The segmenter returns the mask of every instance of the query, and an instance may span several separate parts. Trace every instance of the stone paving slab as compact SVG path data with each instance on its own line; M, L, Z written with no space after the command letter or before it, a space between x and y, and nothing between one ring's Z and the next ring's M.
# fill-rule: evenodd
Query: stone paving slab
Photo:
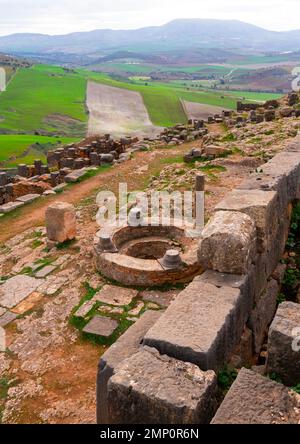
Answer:
M14 314L20 315L25 313L33 308L43 297L42 293L34 292L27 298L11 310Z
M0 286L0 303L3 307L10 308L14 307L29 296L32 293L41 285L41 280L31 277L24 275L17 275L7 280L4 284Z
M0 206L0 213L7 214L5 213L9 213L14 210L18 208L23 206L25 204L22 202L10 202L6 204Z
M284 386L275 382L248 369L242 369L239 373L238 377L231 387L224 400L211 423L214 424L299 424L300 418L300 396L290 390Z
M111 336L118 326L118 322L114 320L107 317L97 315L84 327L83 332L86 333L93 334L99 336L105 337L107 338Z
M54 266L60 266L66 263L71 257L72 256L67 254L65 255L64 255L60 257L51 264Z
M180 361L161 355L155 350L146 347L131 357L124 361L115 369L115 373L111 378L108 385L108 406L111 420L113 424L200 424L209 423L214 413L213 407L217 389L217 378L213 371L204 372L193 364Z
M63 184L60 184L53 188L53 191L58 192L59 192L66 188L67 186L67 184L65 183L61 183Z
M81 178L86 175L87 171L85 169L83 170L78 170L73 172L65 177L65 182L68 183L74 183L78 181Z
M109 285L105 285L93 298L94 301L99 301L107 304L121 306L126 306L130 304L134 298L138 295L138 291L133 289L125 288Z
M41 269L37 272L35 273L35 277L38 278L44 278L53 272L58 267L56 267L52 265L49 265Z
M47 295L50 296L54 295L56 292L60 290L62 286L66 284L69 280L68 277L64 276L51 276L46 278L46 280L43 284L39 286L38 291ZM38 281L41 283L41 280Z
M91 310L95 304L95 301L87 301L76 311L74 315L77 317L81 317L84 318Z
M9 311L5 311L7 312L1 316L0 319L0 327L2 327L2 328L6 326L17 318L17 314L13 313Z
M159 305L163 307L168 307L170 304L180 292L182 290L172 290L165 292L153 290L145 290L147 291L143 291L139 294L145 302L146 301L152 302Z
M16 199L16 201L21 202L25 203L24 204L33 202L34 201L40 197L40 195L38 194L29 194L22 196Z

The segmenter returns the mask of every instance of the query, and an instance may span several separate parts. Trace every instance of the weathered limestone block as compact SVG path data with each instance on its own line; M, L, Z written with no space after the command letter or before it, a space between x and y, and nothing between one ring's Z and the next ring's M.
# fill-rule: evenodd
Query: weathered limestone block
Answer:
M227 152L226 148L219 146L209 145L204 147L204 155L208 156L217 157L222 155Z
M274 373L278 374L284 383L291 386L296 385L300 382L300 305L292 302L285 302L279 306L276 316L269 330L267 368L269 373Z
M217 386L217 378L213 371L204 372L195 365L163 356L153 349L145 348L126 360L117 367L115 375L110 379L108 387L108 400L109 412L113 423L120 424L200 424L209 423L214 411Z
M99 154L98 154L94 152L93 152L89 154L91 165L98 166L100 165L100 158Z
M248 215L239 212L227 211L217 211L203 231L198 250L198 259L201 266L206 269L212 269L223 273L242 274L247 272L251 264L256 253L256 230L254 222Z
M255 190L260 189L266 191L278 191L279 199L282 211L284 211L289 203L300 196L300 167L299 152L286 151L278 154L262 167L262 172L252 174L249 179L247 179L240 184L237 188L243 190Z
M76 236L76 215L74 206L70 204L61 202L56 202L48 207L46 211L46 223L47 235L50 241L58 242L61 243L70 240L74 239Z
M40 197L40 194L28 194L17 198L16 200L25 204L27 203L31 203L32 202Z
M9 213L14 210L19 208L20 207L21 207L25 204L22 202L9 202L0 206L0 214L4 214Z
M274 238L280 219L278 194L274 191L253 190L249 190L246 192L243 190L235 190L230 193L216 206L216 210L232 211L236 211L244 213L251 217L256 225L260 251L264 250Z
M110 418L108 413L107 396L107 387L109 379L114 373L115 368L124 360L136 353L139 349L144 336L153 324L158 320L162 313L161 311L147 311L142 317L119 338L101 357L98 368L97 383L97 424L106 424L110 423Z
M239 341L246 321L249 315L249 302L238 288L227 287L218 287L195 279L184 291L180 293L161 317L145 336L144 344L159 350L161 354L166 354L181 360L197 364L203 370L211 369L215 370L223 366L232 351Z
M100 157L100 163L103 164L109 164L113 163L114 160L114 156L110 154L101 154Z
M261 295L259 301L257 302L249 320L249 326L253 332L254 346L254 352L259 353L264 342L264 340L267 334L267 330L274 316L276 311L277 297L279 293L279 286L277 282L273 278L268 283L266 288Z
M238 377L231 387L224 400L211 423L212 424L298 424L300 420L300 396L290 390L284 386L273 381L250 370L244 368L239 373Z
M85 176L87 172L85 168L82 169L73 171L73 172L67 175L66 175L64 179L66 183L74 183L78 182L81 178Z

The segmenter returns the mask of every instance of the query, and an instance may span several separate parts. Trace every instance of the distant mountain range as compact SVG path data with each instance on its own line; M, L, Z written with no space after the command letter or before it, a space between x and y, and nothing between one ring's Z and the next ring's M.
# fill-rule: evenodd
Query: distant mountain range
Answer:
M111 54L123 51L133 54L137 53L160 58L173 52L195 49L202 50L212 49L234 51L238 50L249 51L300 51L300 30L285 32L270 31L244 22L234 21L195 19L184 19L182 20L175 20L162 26L148 27L135 30L117 30L101 29L88 32L81 32L64 35L58 35L52 36L48 35L24 33L0 37L0 52L30 56L38 56L61 57L64 53L65 57L73 57L83 60L94 60L98 58L106 58Z

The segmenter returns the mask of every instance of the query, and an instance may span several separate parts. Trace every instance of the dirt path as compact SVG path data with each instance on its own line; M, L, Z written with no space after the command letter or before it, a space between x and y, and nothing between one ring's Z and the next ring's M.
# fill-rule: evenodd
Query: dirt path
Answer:
M161 129L153 125L151 121L141 95L137 92L127 90L113 87L93 82L88 82L87 91L87 106L89 110L88 136L101 134L105 132L117 137L126 135L137 136L157 134Z
M182 145L182 146L170 149L161 149L151 152L144 152L136 153L132 159L81 183L74 185L61 194L41 200L22 208L11 215L5 216L0 222L0 242L5 242L10 238L32 227L43 225L45 212L50 203L57 201L61 201L74 204L94 193L99 189L108 189L112 191L117 191L120 182L128 182L128 190L135 190L144 185L145 181L156 171L159 166L161 159L178 155L188 150L189 145Z

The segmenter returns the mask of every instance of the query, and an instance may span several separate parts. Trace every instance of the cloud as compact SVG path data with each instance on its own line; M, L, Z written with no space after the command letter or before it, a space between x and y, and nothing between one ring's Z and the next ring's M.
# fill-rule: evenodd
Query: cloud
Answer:
M254 0L250 1L232 0L216 0L212 3L205 0L148 0L115 0L111 2L104 0L0 0L0 34L2 35L18 32L36 32L52 34L63 34L72 32L103 28L122 29L129 29L154 25L160 25L176 18L196 18L237 19L258 25L268 29L281 30L299 28L300 2L296 0Z

